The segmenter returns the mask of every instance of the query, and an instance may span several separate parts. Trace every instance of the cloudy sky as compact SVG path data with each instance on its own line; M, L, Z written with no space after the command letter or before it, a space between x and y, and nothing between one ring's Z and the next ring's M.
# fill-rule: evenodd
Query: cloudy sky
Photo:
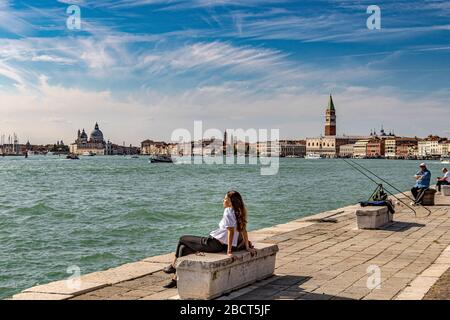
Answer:
M97 120L106 137L117 143L137 143L147 138L168 140L175 128L193 129L193 120L204 120L204 128L278 128L282 138L301 138L322 133L324 111L329 93L333 94L337 110L339 134L367 134L373 128L395 129L395 134L424 136L430 133L450 136L450 2L438 0L369 1L317 0L55 0L25 1L0 0L0 133L17 132L22 142L47 143L62 139L66 142L73 142L78 128L85 128L89 133ZM381 30L368 30L366 23L368 6L373 4L381 7ZM81 31L67 28L67 9L73 3L81 8Z

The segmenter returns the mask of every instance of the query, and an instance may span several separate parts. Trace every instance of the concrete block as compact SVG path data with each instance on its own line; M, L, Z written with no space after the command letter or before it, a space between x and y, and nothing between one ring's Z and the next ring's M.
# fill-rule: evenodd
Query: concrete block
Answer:
M393 215L389 211L387 207L383 206L384 207L374 206L368 206L366 207L362 207L356 210L355 212L357 219L357 223L358 229L376 229L388 223L393 221Z
M240 251L233 254L238 258L234 261L223 253L207 253L203 256L191 255L178 259L176 268L177 268L178 281L177 286L179 295L181 299L212 299L260 280L264 279L274 274L276 255L278 251L278 246L273 244L259 243L254 244L257 251L256 255L252 257L250 253L246 251Z
M446 196L450 196L450 185L442 185L441 187L442 195Z

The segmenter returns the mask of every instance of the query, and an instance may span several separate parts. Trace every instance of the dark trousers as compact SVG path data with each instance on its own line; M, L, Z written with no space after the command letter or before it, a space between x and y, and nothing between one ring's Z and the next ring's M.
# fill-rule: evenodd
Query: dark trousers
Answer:
M449 185L450 183L446 181L437 181L437 182L436 186L439 192L441 192L441 186L444 185Z
M195 236L185 235L180 238L177 247L175 254L176 258L198 252L215 253L221 252L227 250L227 245L223 244L218 240L211 236L207 237Z
M423 188L413 187L411 190L412 195L414 196L415 202L415 203L420 204L422 204L424 195L425 195L425 191L429 188Z

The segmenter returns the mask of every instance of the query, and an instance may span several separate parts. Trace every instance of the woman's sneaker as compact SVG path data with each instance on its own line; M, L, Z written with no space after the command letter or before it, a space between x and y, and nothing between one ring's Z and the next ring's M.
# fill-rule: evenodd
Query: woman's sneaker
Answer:
M168 266L167 265L164 269L163 267L163 272L167 273L168 274L176 273L176 269L174 268L172 264Z
M172 279L169 283L163 286L164 288L168 289L172 288L176 288L177 286L177 280Z

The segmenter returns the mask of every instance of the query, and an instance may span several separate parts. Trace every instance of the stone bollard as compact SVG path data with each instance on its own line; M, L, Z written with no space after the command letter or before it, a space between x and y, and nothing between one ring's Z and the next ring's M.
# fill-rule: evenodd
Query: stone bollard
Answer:
M434 206L435 204L435 193L438 192L434 189L430 189L432 188L426 190L423 199L423 205L426 206Z

